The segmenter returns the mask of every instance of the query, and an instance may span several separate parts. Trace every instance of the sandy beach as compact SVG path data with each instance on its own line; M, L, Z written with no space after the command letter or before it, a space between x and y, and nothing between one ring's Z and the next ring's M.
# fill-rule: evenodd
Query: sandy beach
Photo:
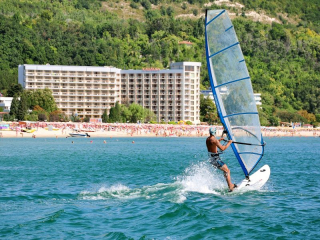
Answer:
M3 127L5 124L8 128L2 128L0 132L0 138L63 138L70 137L69 133L88 133L92 137L108 138L113 137L203 137L208 136L208 129L213 126L203 125L180 125L158 124L126 124L122 123L108 124L97 124L75 123L31 123L27 122L23 123L1 123ZM313 129L297 128L293 129L288 127L262 127L262 135L265 137L320 137L320 129ZM217 129L217 136L221 136L222 132L222 126L215 126Z
M23 137L32 138L32 137L39 138L62 138L70 137L70 133L86 133L90 135L90 137L158 137L199 137L206 136L209 128L209 126L199 126L177 125L153 124L80 124L68 123L64 124L58 123L50 123L48 124L32 124L22 127L17 124L14 126L10 125L10 130L4 130L0 131L0 137L7 138ZM223 129L220 125L217 129ZM29 129L29 133L25 131Z

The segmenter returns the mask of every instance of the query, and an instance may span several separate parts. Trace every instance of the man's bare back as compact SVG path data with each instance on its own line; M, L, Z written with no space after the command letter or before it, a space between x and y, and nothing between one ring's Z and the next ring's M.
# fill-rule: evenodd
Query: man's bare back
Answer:
M218 152L218 148L222 151L223 151L229 147L229 146L232 142L232 140L229 140L227 145L224 146L219 142L225 139L221 138L218 140L216 139L214 135L210 135L207 139L206 141L206 145L208 150L208 152L216 153Z

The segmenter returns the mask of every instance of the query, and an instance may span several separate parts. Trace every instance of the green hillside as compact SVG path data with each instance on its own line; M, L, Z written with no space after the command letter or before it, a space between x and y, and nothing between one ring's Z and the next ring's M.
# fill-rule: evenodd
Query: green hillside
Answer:
M204 36L204 9L226 8L232 17L253 83L254 90L261 93L264 104L260 114L263 125L276 124L279 120L290 121L319 122L320 102L320 0L275 0L271 1L259 0L254 1L244 0L223 2L219 1L191 0L186 1L172 0L115 0L109 1L87 0L71 1L67 0L53 1L36 0L30 1L0 0L0 91L5 95L12 84L17 83L17 68L19 64L83 65L94 66L113 66L124 69L140 69L144 67L152 67L167 68L172 61L202 61L202 84L204 88L209 86L205 59ZM194 44L190 47L178 43L184 40L190 41Z

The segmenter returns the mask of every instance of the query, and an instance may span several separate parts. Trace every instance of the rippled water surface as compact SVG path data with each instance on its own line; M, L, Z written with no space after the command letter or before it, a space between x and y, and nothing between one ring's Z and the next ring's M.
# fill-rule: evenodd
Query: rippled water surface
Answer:
M267 163L271 169L271 177L263 189L258 191L228 193L226 184L221 172L213 169L207 161L205 142L205 138L136 138L46 139L0 139L1 152L0 159L0 239L201 239L320 239L320 138L267 138L265 155L258 168ZM231 170L233 181L238 182L244 178L241 169L236 161L230 147L222 157Z

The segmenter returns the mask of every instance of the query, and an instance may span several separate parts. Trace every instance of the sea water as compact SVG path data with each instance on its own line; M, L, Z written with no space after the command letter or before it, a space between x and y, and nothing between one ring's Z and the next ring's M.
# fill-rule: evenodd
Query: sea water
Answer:
M211 167L207 160L205 138L88 138L28 139L22 138L0 139L1 152L0 159L0 239L7 239L320 239L320 138L296 138L266 138L265 155L257 168L267 164L271 167L271 176L264 188L258 191L228 193L226 183L221 172ZM230 169L233 182L240 182L244 177L241 168L235 159L231 147L221 156Z

